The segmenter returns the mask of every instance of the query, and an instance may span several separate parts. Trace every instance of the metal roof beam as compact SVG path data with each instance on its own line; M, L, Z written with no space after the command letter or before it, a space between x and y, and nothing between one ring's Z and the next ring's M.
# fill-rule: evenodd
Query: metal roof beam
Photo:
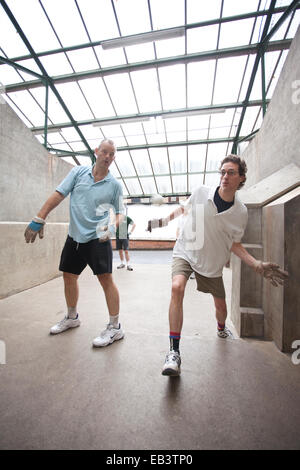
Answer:
M51 80L54 85L58 84L71 82L86 79L136 71L150 69L154 67L161 67L179 64L187 64L193 62L205 61L209 60L240 56L252 54L257 54L260 43L255 44L209 51L159 59L141 62L98 69L51 77ZM6 93L44 86L43 83L39 80L29 81L13 84L6 85ZM265 51L276 51L289 49L292 39L283 39L285 40L274 41L266 45Z
M105 123L107 120L114 121L110 124L115 124L117 125L119 121L123 121L125 118L129 123L131 118L134 122L137 118L141 118L141 120L146 117L168 117L172 117L172 114L181 113L187 113L187 115L182 117L189 117L189 113L192 111L195 112L199 111L199 115L205 114L206 110L208 115L210 110L212 111L220 109L229 109L243 107L245 103L243 102L233 102L224 104L201 106L202 107L183 108L177 109L143 113L131 115L121 115L113 117L108 117L101 119L88 120L76 121L77 126L81 126L90 125L96 123L100 125L101 128L101 122ZM74 125L70 122L66 122L64 123L59 123L51 125L48 125L48 130L62 129L71 127ZM252 100L247 103L247 106L262 106L263 102L262 100ZM42 126L37 126L29 129L34 133L39 133L45 128ZM265 101L269 103L270 99Z
M267 15L269 10L261 10L238 15L236 15L198 22L186 24L187 25L178 26L186 29L187 30L202 27L215 25L223 23L238 21L242 20L247 19L255 18ZM78 50L86 48L101 46L103 41L90 41L92 42L65 47L63 47L46 51L36 52L37 57L41 57ZM21 55L10 59L15 62L31 59L31 55ZM285 11L287 7L279 7L274 9L274 13L280 13ZM166 31L166 29L163 29L159 32ZM300 9L300 5L296 8ZM136 35L131 35L132 37Z
M29 51L31 56L35 61L37 65L41 71L43 76L43 80L45 80L58 100L60 104L66 113L87 149L92 162L95 160L94 153L90 147L83 134L82 134L73 117L54 85L52 78L48 75L45 69L40 61L31 45L19 24L12 13L5 1L6 0L1 0L1 4L7 15L18 33Z

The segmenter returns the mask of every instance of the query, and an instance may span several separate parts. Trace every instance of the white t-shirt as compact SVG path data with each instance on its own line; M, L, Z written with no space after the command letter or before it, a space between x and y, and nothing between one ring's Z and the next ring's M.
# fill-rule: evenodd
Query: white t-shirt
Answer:
M216 187L201 186L195 190L187 201L186 205L186 214L182 215L182 220L180 226L180 233L173 250L173 257L182 258L189 262L194 271L207 277L218 277L222 276L223 267L229 259L231 247L234 242L240 242L243 236L247 223L248 217L247 208L240 200L237 193L235 195L234 203L228 210L218 213L214 200L213 201Z

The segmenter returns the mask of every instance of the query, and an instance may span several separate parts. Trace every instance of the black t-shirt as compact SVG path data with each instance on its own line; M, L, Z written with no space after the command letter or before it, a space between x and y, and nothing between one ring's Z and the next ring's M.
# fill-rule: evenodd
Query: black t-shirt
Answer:
M214 202L217 208L218 212L219 213L227 210L234 204L234 200L230 202L224 201L220 196L218 192L219 188L220 187L218 187L215 192L214 197Z

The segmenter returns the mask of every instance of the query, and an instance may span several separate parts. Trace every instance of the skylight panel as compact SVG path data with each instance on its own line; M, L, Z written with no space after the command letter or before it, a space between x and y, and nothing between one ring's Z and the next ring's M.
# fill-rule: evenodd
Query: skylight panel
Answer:
M129 35L151 30L150 20L149 18L147 0L130 0L130 6L128 2L120 1L114 3L120 27L122 35Z
M129 63L146 61L147 60L154 60L155 58L154 52L153 45L152 43L146 43L148 44L144 44L134 45L126 47L126 55Z
M92 78L90 79L81 80L80 83L81 88L85 95L97 119L115 115L114 110L110 99L107 91L104 84L103 80L100 78Z
M159 74L162 93L163 108L166 110L174 108L182 108L186 106L185 99L185 75L184 66L180 64L168 67L163 67L159 69Z
M171 181L169 176L157 176L156 179L159 194L165 194L172 193Z
M69 82L71 83L59 84L56 87L69 110L75 120L93 119L93 116L85 100L76 83L77 82Z
M179 147L171 147L168 149L169 153L170 166L172 174L173 173L185 173L187 170L187 156L186 158L187 147L185 146L181 146Z
M217 71L214 94L213 99L214 104L237 102L238 98L239 91L245 67L246 61L246 57L231 57L233 58L219 59L217 66Z
M150 0L150 4L151 8L153 23L154 30L168 28L184 24L184 0L163 0L165 1L157 0Z
M193 53L205 51L212 50L216 49L217 43L218 25L213 25L209 26L202 27L189 29L187 31L187 53Z
M69 122L69 118L59 103L56 97L50 88L48 91L48 116L51 121L55 124L65 122ZM44 86L40 88L34 88L30 90L31 93L39 103L43 110L45 110L46 96L46 90Z
M140 181L143 189L143 193L148 195L157 193L157 187L155 183L155 181L153 177L140 177Z
M260 2L257 0L245 0L241 1L233 0L224 0L223 12L223 16L229 16L256 11L258 7Z
M136 114L138 111L135 102L133 93L128 74L123 73L123 74L114 75L104 78L105 82L106 83L114 104L114 106L118 114Z
M185 175L172 175L173 192L178 193L183 193L187 192L187 176Z
M141 186L139 182L138 178L126 178L125 180L127 188L128 188L129 194L141 194L142 192Z
M215 114L211 116L210 129L209 137L211 138L215 138L226 137L230 134L231 124L234 112L234 109L227 109L225 113L219 114Z
M10 97L14 102L23 112L30 120L34 126L39 126L44 124L44 114L37 104L31 96L27 91L20 91L14 92L9 94Z
M50 76L55 75L61 75L71 73L73 72L72 68L66 57L64 53L60 53L58 54L41 57L40 56L40 60L46 70L46 71Z
M209 123L209 115L202 115L200 116L192 116L188 118L188 140L196 140L205 139L207 138Z
M187 69L187 94L188 106L191 107L206 105L209 105L211 102L213 81L215 65L215 60L210 61L205 61L197 63L192 63L188 64Z
M118 65L121 65L126 63L126 58L124 52L122 48L111 49L107 50L103 50L101 46L97 46L94 48L95 50L101 66L101 68L110 67Z
M122 124L123 130L127 138L128 145L143 145L146 143L145 138L143 132L142 124L140 123L132 123L127 124Z
M106 0L97 1L91 0L77 0L81 13L83 17L92 41L97 41L114 38L119 36L117 25L114 15L113 9L110 1Z
M20 76L13 67L5 64L0 64L0 80L1 84L5 85L18 82L20 81ZM32 79L32 75L31 78L29 79Z
M64 47L88 42L88 38L74 0L42 0L42 3L51 22L60 40Z
M21 26L24 33L34 50L37 52L45 51L50 49L54 49L60 46L58 41L45 14L38 1L34 0L19 1L9 0L8 5L16 19ZM64 2L60 2L60 9L56 10L61 12L61 7ZM27 54L30 52L26 48Z
M232 22L224 23L221 26L221 31L220 35L219 48L226 48L249 44L251 36L252 28L253 30L254 18L248 19L240 20ZM243 3L242 1L238 3Z
M75 72L79 72L93 69L97 69L99 66L94 53L92 49L88 49L82 49L68 52L67 55L75 71Z
M135 171L128 151L122 151L117 153L115 161L120 171L123 176L136 176L136 172Z
M0 22L1 26L0 31L0 46L4 49L6 54L10 57L14 57L28 54L29 52L27 48L18 34L15 29L13 25L6 14L3 8L1 6L0 11ZM24 5L26 2L20 2Z
M131 151L131 155L135 165L135 167L139 175L148 175L152 174L152 171L149 159L148 151L145 149L141 149L143 150L133 150Z
M184 37L178 37L180 38L166 39L168 40L157 41L155 42L156 48L157 57L159 58L176 56L185 54L185 41Z
M206 156L207 145L201 144L203 145L192 145L188 147L188 171L191 172L200 172L204 171L205 160Z
M168 161L167 152L166 148L150 148L149 151L152 164L153 170L155 174L164 174L169 173L169 166Z
M259 119L259 123L255 124L260 107L248 107L246 111L240 133L240 136L246 136L253 132L255 129L259 128L259 124L262 122Z
M197 188L202 185L203 185L204 174L191 174L189 175L188 184L188 192L192 192Z
M225 143L212 143L208 145L207 160L206 167L206 171L218 171L220 163L226 155L227 144Z
M135 93L137 99L140 112L148 112L157 110L161 109L161 105L158 85L157 74L156 70L144 70L140 71L131 73L132 82L134 87Z
M187 0L187 23L193 23L217 18L220 16L221 6L221 0L212 0L204 3L200 1L191 0Z

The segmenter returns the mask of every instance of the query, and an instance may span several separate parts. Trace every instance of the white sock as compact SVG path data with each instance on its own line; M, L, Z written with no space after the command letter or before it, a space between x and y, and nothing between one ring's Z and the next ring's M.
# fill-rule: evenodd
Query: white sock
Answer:
M113 325L114 328L118 328L119 326L119 314L117 315L111 316L110 314L109 319L109 324Z
M68 307L68 318L75 319L76 319L77 315L77 308L75 307Z

